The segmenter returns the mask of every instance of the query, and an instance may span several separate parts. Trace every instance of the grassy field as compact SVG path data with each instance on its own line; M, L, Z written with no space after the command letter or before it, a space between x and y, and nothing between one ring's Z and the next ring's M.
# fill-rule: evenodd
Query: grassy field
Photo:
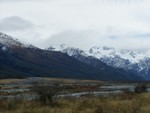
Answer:
M87 96L76 98L71 97L63 98L57 98L53 104L43 104L40 102L36 100L31 100L29 101L21 99L7 100L0 100L0 113L150 113L150 95L149 93L137 94L124 93L122 94L113 96L113 95L105 97L99 96Z

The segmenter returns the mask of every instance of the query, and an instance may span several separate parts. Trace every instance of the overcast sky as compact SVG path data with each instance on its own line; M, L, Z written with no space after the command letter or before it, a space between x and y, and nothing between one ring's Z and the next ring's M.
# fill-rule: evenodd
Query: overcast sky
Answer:
M57 44L61 44L64 43L73 46L82 48L87 49L95 45L101 45L112 46L120 48L128 48L137 49L150 48L150 0L0 0L0 31L15 37L24 42L30 43L42 48Z

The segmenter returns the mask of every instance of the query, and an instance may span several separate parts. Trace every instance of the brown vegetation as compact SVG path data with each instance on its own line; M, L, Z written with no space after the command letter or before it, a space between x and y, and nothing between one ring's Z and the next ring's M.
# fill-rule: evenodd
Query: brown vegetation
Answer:
M11 100L0 100L0 113L149 113L150 111L150 94L148 93L144 93L142 94L133 94L131 99L131 94L127 94L117 95L113 96L113 95L105 97L103 96L93 96L87 97L89 96L84 97L80 97L76 98L77 97L73 97L59 98L61 97L55 98L55 101L58 103L52 106L50 103L44 104L40 102L42 101L32 100L15 99Z
M67 84L59 84L54 82L52 83L47 84L43 84L41 80L40 84L39 82L33 83L30 87L28 86L24 88L31 88L31 90L27 92L20 92L23 93L29 93L35 95L36 98L32 98L31 100L24 99L20 97L18 98L10 98L12 99L4 98L0 98L0 113L150 113L150 93L146 92L145 93L145 85L143 88L143 85L139 86L139 85L135 88L135 92L131 92L127 90L120 94L97 96L90 94L83 95L79 97L60 96L60 95L65 94L77 92L90 92L100 90L99 88L101 85L100 83L94 84L82 84L74 83L66 85ZM12 87L8 86L1 86L1 89L8 89L13 88L13 86ZM0 92L0 95L9 95L2 92ZM135 93L137 89L141 92L136 93ZM14 86L16 88L21 88L22 86L18 87ZM11 93L11 95L16 95L12 93Z

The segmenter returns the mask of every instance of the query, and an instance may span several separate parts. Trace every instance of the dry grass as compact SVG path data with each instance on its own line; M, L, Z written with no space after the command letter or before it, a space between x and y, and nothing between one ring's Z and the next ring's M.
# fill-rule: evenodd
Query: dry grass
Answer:
M63 98L57 97L55 101L56 101L56 104L44 104L39 101L35 100L31 100L15 99L10 100L4 99L0 99L0 113L150 113L150 93L145 93L137 94L129 92L125 92L122 94L106 96L101 96L85 95L81 97L61 97ZM51 83L59 83L61 80L61 83L71 83L71 87L70 85L61 87L58 91L61 92L61 91L70 93L71 92L77 92L96 91L100 86L102 82L93 81L79 80L75 80L67 79L69 80L64 79L46 78L39 78L37 82L41 81L41 83L47 81ZM6 79L4 80L0 80L0 83L4 84L27 80L28 79ZM2 87L2 89L12 89L17 86L7 86L7 85ZM96 85L90 85L92 86L86 85L82 85L82 82L83 83L87 83L91 84L92 83L96 83ZM25 87L19 85L20 89ZM78 83L81 84L81 85L78 85ZM7 95L5 94L0 94L3 95ZM54 85L55 87L56 89L56 85Z
M40 78L43 80L52 81L50 82L55 82L60 83L58 82L63 83L102 83L100 81L92 80L82 80L74 79L70 79L56 78L50 78L44 77L46 78Z
M0 79L0 84L6 84L18 82L24 81L24 79Z
M0 103L0 113L150 113L150 93L145 93L141 94L135 94L131 96L129 93L130 97L129 99L128 94L119 95L115 96L102 97L96 96L91 96L75 98L71 97L63 98L59 98L55 101L57 101L57 103L55 106L47 105L43 105L39 102L35 101L30 101L18 99L14 100L1 100Z
M43 83L43 81L46 81L50 83L61 83L66 84L64 83L69 84L78 84L76 83L80 84L84 83L84 84L99 83L99 84L104 82L93 80L85 80L71 79L56 78L42 77L32 77L32 78L18 79L13 78L15 79L0 79L0 84L8 84L20 82L24 82L22 81L27 82L32 81L34 78L35 81L33 82L36 82L41 83L39 82Z

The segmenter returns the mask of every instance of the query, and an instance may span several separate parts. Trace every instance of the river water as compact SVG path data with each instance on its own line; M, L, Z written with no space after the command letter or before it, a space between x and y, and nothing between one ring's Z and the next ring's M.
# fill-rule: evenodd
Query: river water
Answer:
M125 91L129 91L134 92L134 87L135 89L136 85L120 84L122 85L119 84L119 85L112 84L114 85L110 84L112 85L106 85L100 86L99 90L98 91L88 92L83 92L75 93L77 92L71 93L58 95L58 97L79 97L85 95L99 95L106 96L112 94L114 95L122 93ZM10 99L19 98L23 98L29 100L36 98L36 96L32 94L32 95L27 93L23 93L28 91L31 89L26 88L22 89L21 87L20 89L18 88L16 89L6 89L2 90L1 88L0 92L10 93L10 94L10 95L3 96L1 94L0 99L5 98ZM19 94L13 95L12 96L11 93L14 93L18 93L19 91ZM150 92L150 88L147 88L147 92Z

